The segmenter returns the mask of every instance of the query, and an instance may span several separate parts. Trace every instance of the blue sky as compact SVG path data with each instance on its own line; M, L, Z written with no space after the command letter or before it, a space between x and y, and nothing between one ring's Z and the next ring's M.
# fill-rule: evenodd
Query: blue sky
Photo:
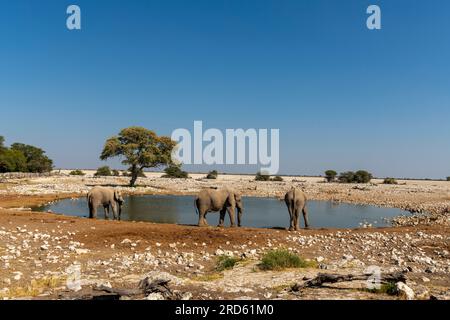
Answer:
M105 140L126 126L139 125L169 136L176 127L192 129L194 120L202 120L206 128L280 128L280 174L320 174L330 167L338 171L366 169L379 176L444 178L450 174L450 18L450 2L445 0L423 1L406 0L386 1L371 0L321 1L244 1L232 0L90 1L78 0L2 1L0 8L0 132L10 144L17 141L40 146L54 159L58 168L95 168L103 163L98 158ZM382 30L372 32L366 28L366 7L371 4L380 5L382 12ZM66 27L66 7L71 4L80 5L82 13L82 31L69 31ZM219 169L227 171L255 172L254 168L232 166ZM194 171L210 169L202 166L187 168Z

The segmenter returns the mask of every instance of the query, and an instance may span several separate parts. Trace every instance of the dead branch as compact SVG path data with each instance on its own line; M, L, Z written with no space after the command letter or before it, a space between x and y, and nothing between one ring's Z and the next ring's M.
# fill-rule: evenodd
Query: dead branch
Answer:
M317 287L321 287L325 283L329 283L346 282L360 280L367 280L371 277L373 277L373 274L348 274L344 275L340 274L331 274L319 273L316 277L307 281L303 283L296 283L291 287L291 291L295 292L300 291L305 288ZM406 280L404 272L395 272L393 273L389 273L381 274L380 279L381 283L397 282L401 281L403 282Z

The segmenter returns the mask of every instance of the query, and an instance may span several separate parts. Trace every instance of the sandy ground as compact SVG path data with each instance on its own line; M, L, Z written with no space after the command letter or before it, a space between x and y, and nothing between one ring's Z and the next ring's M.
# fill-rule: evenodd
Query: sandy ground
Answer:
M18 298L59 299L88 298L99 293L98 286L126 289L136 289L141 279L170 279L170 287L186 299L401 299L407 297L417 299L448 299L450 295L450 228L449 219L450 197L450 183L442 181L399 181L399 185L383 185L378 179L367 185L323 184L323 178L303 177L284 177L284 182L254 182L252 176L238 175L220 175L218 180L205 180L203 175L191 174L191 179L183 180L161 178L159 173L152 173L138 181L138 188L127 188L128 177L93 178L89 174L83 177L71 177L62 172L60 176L26 179L8 179L0 183L0 297L5 299ZM98 221L27 211L29 207L62 198L84 196L93 185L113 185L128 193L147 194L193 194L205 187L232 187L247 195L280 197L294 185L303 189L310 199L367 204L406 209L416 214L398 219L396 227L379 229L372 228L349 230L326 229L292 232L270 229L197 227L137 222ZM290 292L289 288L294 283L302 283L320 273L361 274L370 266L378 266L382 273L404 271L407 278L406 284L414 294L407 290L399 295L390 295L380 292L368 292L365 281L352 281L305 289L299 293ZM276 271L262 271L258 266L263 255L274 248L285 248L311 261L311 267ZM217 258L222 255L234 256L240 260L235 267L225 271L216 271ZM132 298L160 299L162 294L153 293Z

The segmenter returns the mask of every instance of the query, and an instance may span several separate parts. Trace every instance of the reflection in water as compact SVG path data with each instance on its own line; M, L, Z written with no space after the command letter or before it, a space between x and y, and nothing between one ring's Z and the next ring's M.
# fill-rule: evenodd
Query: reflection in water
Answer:
M131 196L125 197L125 203L122 213L123 220L148 221L159 223L197 224L198 217L194 207L194 196L179 196L147 195L145 196ZM374 226L387 226L388 222L381 218L391 218L406 213L398 209L382 208L366 205L354 205L339 203L331 201L309 201L308 206L310 223L313 228L327 227L346 228L360 227L362 223L370 223ZM243 226L256 227L287 227L289 223L289 215L284 201L272 198L243 197L244 207ZM87 203L85 197L74 200L67 199L34 209L40 211L50 211L75 216L88 217ZM210 225L218 225L219 213L208 213L207 220ZM98 218L103 218L103 210L99 207ZM300 215L300 227L304 225L303 219ZM227 214L225 222L229 225L229 218Z

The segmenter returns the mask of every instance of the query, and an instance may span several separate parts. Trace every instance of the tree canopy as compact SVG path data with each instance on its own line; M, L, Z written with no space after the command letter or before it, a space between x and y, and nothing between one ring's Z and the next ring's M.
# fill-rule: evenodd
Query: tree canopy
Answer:
M119 134L110 138L106 141L100 157L101 160L106 160L113 157L123 157L122 164L129 166L130 176L131 174L130 186L134 186L140 172L146 168L155 168L172 164L171 154L176 144L176 142L165 136L159 136L154 132L142 127L130 127L121 130Z
M40 173L52 171L53 165L52 160L47 157L42 149L33 146L20 143L15 143L8 149L4 144L5 140L3 136L0 136L0 172L31 172Z

